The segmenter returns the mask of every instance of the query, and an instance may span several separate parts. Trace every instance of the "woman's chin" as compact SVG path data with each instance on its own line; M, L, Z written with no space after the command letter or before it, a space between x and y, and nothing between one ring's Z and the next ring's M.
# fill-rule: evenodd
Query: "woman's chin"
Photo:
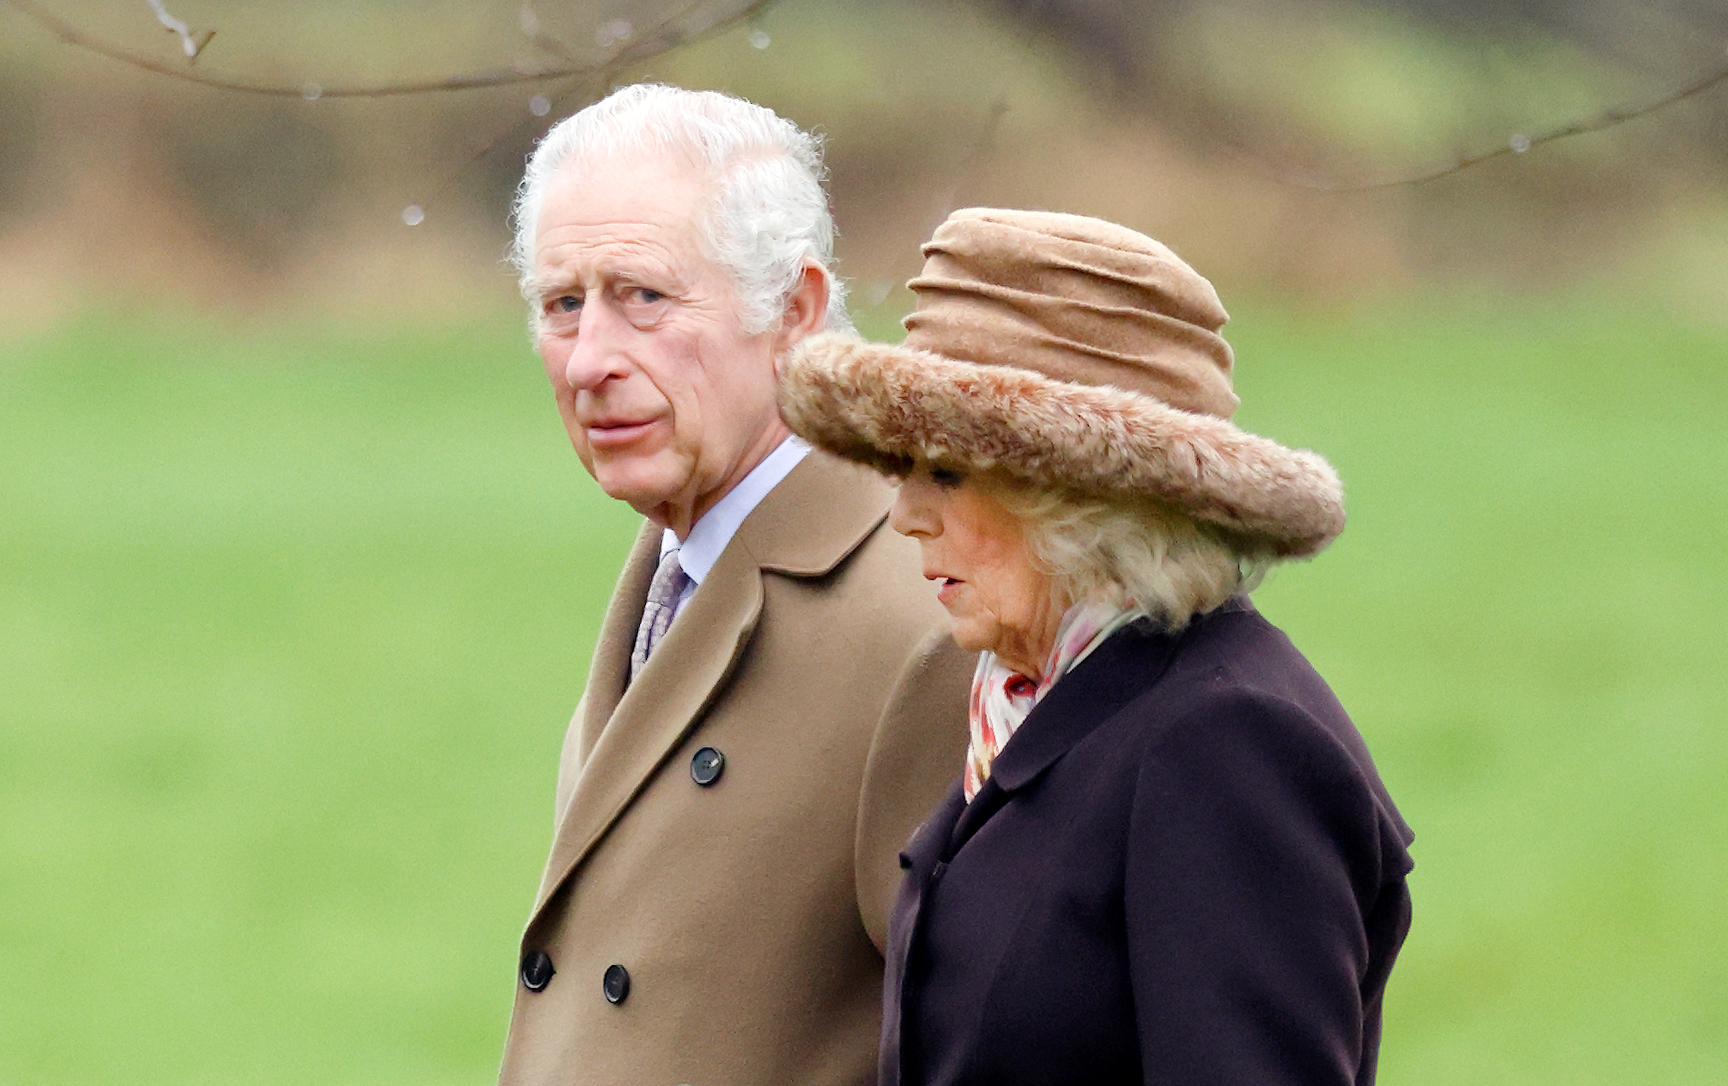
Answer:
M985 630L974 620L955 618L950 623L952 637L956 644L965 651L974 652L992 651L999 641L995 629Z

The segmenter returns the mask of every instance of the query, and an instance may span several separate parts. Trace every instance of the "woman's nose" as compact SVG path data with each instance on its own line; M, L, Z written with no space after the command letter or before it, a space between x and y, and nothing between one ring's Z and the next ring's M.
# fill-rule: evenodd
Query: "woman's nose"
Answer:
M914 475L903 479L899 485L898 493L889 517L889 525L898 533L914 538L930 538L938 533L938 527L930 512L927 496L924 492L927 484Z

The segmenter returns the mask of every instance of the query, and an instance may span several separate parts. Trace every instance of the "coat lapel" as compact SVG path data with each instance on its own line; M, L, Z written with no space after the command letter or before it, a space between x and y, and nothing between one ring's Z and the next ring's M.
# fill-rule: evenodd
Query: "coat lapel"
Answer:
M960 813L946 841L943 858L948 861L1018 792L1028 787L1066 753L1131 700L1152 687L1168 665L1181 638L1138 623L1119 630L1053 686L995 758L988 777L970 804Z
M729 672L754 630L762 599L760 578L753 565L729 548L679 614L637 679L625 686L630 644L593 668L607 684L599 698L585 698L581 742L589 746L560 823L535 909L542 908L563 878L581 861L644 785L662 760L680 743L708 700ZM639 609L646 592L630 593ZM604 712L608 700L614 704L610 714Z
M671 626L638 677L626 685L630 651L658 551L659 530L646 526L630 556L604 623L573 736L579 769L560 820L535 907L536 915L615 822L661 764L697 724L704 710L721 692L756 629L764 598L764 572L816 577L828 573L880 525L892 496L879 477L813 451L752 511Z
M568 789L573 785L579 768L590 759L595 745L622 698L628 685L630 657L650 582L657 566L662 532L659 527L645 520L620 574L597 638L583 696L573 722L573 731L560 776L560 792L556 809L561 820L569 799Z
M936 870L943 864L944 848L968 806L957 778L932 816L916 830L900 855L900 865L907 871L897 895L889 925L889 943L885 950L884 1001L884 1029L879 1050L880 1082L896 1086L900 1083L906 970L926 891Z

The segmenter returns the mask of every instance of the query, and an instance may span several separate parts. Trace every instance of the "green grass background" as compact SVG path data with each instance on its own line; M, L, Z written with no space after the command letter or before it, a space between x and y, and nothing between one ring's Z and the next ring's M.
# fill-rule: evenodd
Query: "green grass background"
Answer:
M0 343L0 1083L487 1083L494 1073L512 993L514 948L549 836L555 754L634 515L599 496L570 452L515 312L464 324L358 328L284 322L250 327L109 313ZM1578 297L1517 304L1450 298L1325 313L1235 305L1243 425L1327 453L1349 486L1350 530L1320 561L1276 573L1257 598L1339 689L1417 835L1416 926L1390 986L1381 1081L1401 1083L1720 1083L1728 1080L1728 736L1728 576L1728 329L1692 325L1650 307Z

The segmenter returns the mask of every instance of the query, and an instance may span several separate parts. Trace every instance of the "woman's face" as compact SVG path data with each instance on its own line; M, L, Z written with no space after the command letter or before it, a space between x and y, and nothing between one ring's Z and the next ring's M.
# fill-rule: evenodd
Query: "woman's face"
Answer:
M924 577L938 584L938 598L950 614L954 638L962 648L972 651L993 651L1008 667L1039 681L1066 607L1056 599L1052 580L1033 565L1020 523L995 496L1001 485L986 477L969 476L947 469L922 465L902 479L890 522L894 530L918 540L922 548Z

